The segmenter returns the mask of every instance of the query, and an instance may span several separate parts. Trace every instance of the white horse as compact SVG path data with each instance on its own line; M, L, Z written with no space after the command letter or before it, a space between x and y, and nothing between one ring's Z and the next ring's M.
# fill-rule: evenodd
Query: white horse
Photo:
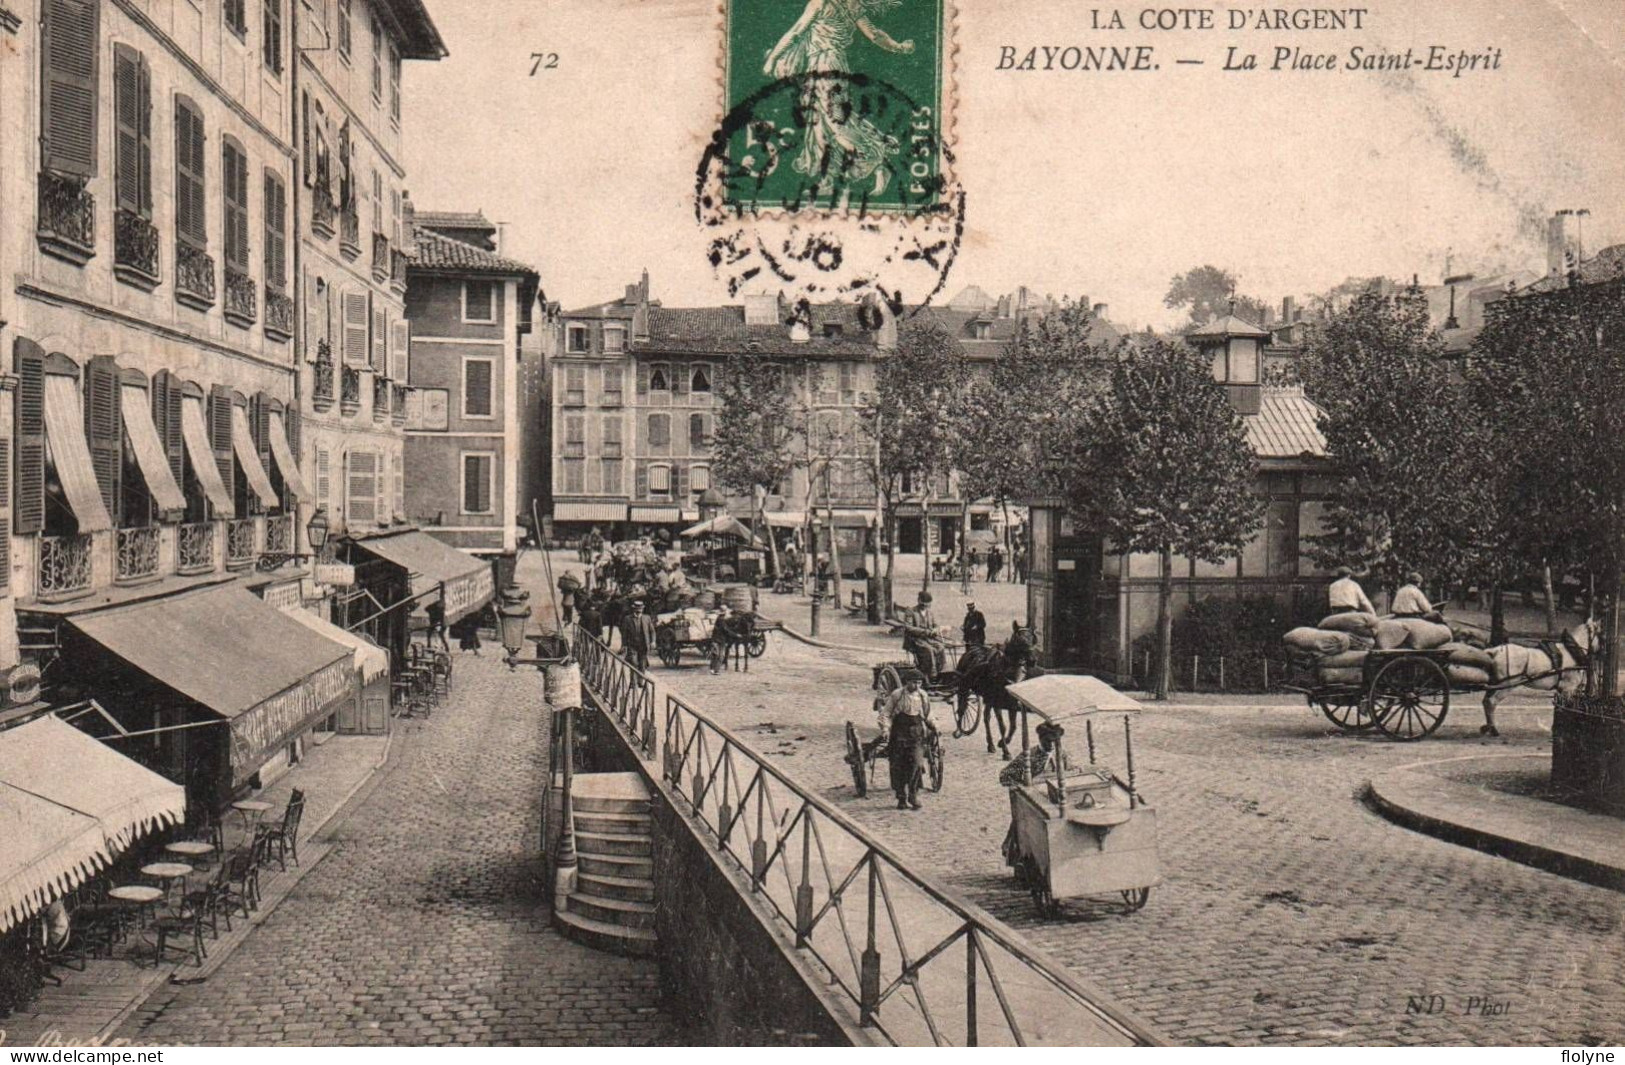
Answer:
M1560 640L1537 647L1509 643L1487 649L1493 660L1491 675L1493 686L1485 690L1483 704L1486 722L1480 732L1493 736L1499 734L1495 724L1495 709L1502 696L1512 688L1525 687L1568 694L1576 691L1583 682L1585 670L1598 633L1596 621L1586 621L1564 632Z

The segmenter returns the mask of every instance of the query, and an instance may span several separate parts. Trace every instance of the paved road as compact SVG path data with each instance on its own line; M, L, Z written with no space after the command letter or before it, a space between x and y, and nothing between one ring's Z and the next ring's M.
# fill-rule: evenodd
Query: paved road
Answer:
M1143 789L1158 809L1165 880L1142 913L1128 918L1103 903L1073 903L1062 920L1040 921L998 857L1010 809L996 778L1000 761L984 753L980 739L948 740L947 784L919 813L897 811L886 787L884 762L869 798L857 801L842 754L841 726L848 718L872 735L868 669L862 656L810 649L780 636L750 673L710 677L700 663L655 672L660 679L952 888L1013 924L1181 1042L1259 1044L1617 1044L1625 1039L1625 897L1407 831L1372 814L1356 796L1377 769L1423 759L1542 748L1549 714L1527 706L1505 709L1502 742L1480 741L1476 707L1463 706L1436 738L1418 746L1348 737L1300 707L1150 710L1135 730L1135 750ZM1439 1012L1407 1012L1409 998L1432 996ZM1475 998L1493 1006L1466 1012Z
M541 679L535 672L509 673L498 661L501 648L488 648L484 656L458 655L453 703L398 735L395 760L377 786L331 831L339 846L205 984L162 989L118 1035L142 1044L552 1044L649 1045L682 1042L684 1034L661 1006L656 964L595 952L553 932L537 879L538 798L546 767L546 715L538 712Z

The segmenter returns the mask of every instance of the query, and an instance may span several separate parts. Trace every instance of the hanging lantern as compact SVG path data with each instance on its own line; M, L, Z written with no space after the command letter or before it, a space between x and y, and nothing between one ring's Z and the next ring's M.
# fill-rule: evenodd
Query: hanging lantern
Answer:
M516 657L523 648L523 640L527 622L531 614L531 608L519 597L508 594L506 589L501 603L497 610L502 644L509 657Z

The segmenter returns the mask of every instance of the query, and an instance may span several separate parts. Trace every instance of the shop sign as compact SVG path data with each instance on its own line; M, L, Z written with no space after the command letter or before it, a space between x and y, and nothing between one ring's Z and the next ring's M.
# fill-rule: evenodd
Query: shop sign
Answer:
M338 563L318 563L315 567L315 580L321 583L338 587L349 587L355 585L355 570L353 565Z

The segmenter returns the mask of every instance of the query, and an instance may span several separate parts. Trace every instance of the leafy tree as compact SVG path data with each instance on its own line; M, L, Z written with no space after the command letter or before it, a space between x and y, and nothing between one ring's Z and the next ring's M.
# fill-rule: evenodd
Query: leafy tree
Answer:
M1213 563L1237 556L1260 527L1265 503L1254 491L1256 468L1242 420L1213 380L1205 357L1185 345L1152 341L1138 348L1123 348L1112 365L1108 384L1077 411L1067 452L1066 496L1070 512L1085 525L1100 530L1117 551L1155 554L1160 562L1156 698L1167 699L1171 679L1172 559L1175 554Z
M734 360L715 384L719 406L713 432L711 472L721 485L739 495L750 494L757 513L757 528L766 528L761 516L761 499L789 477L797 465L795 438L798 421L782 363L757 357L742 356ZM780 571L776 544L769 529L767 534L775 572Z
M1255 322L1262 322L1266 304L1253 298L1237 294L1237 277L1227 270L1209 264L1193 268L1173 278L1164 299L1164 305L1171 309L1186 309L1189 320L1176 331L1182 334L1217 317L1230 313L1233 298L1236 314Z

